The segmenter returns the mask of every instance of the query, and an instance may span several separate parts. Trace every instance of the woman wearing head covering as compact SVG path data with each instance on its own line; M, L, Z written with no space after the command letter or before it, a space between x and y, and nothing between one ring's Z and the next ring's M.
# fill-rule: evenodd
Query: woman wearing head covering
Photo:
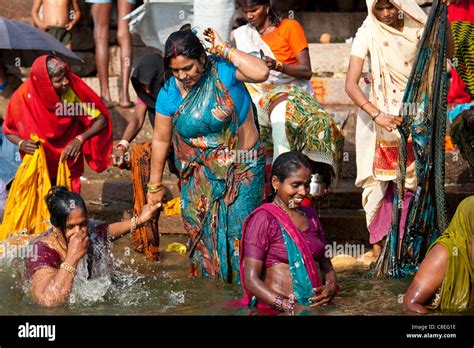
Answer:
M356 155L357 171L356 186L363 188L362 201L370 234L370 243L374 245L374 256L378 256L381 250L381 243L387 234L391 223L392 201L395 188L394 181L397 175L397 161L400 136L396 128L401 122L402 100L411 70L414 63L427 16L415 2L410 0L367 0L368 16L358 31L354 40L346 80L346 91L351 98L361 109L358 115L356 133ZM408 147L407 171L405 186L406 190L400 229L404 230L409 201L416 186L414 155L409 140ZM369 57L370 65L370 94L368 98L360 88L358 83L361 76L365 58Z
M61 160L67 160L71 175L72 190L80 193L80 177L84 170L84 157L91 169L97 172L101 172L108 168L110 163L109 157L112 151L112 126L108 110L93 90L89 87L77 76L71 73L67 64L58 58L46 55L37 58L33 64L29 79L18 88L9 102L3 127L3 131L8 139L13 143L18 145L22 155L31 154L37 149L36 143L30 139L32 134L36 134L44 141L43 145L46 157L49 175L54 186L57 175L58 165Z
M270 174L271 165L280 154L292 150L302 152L314 162L324 163L319 170L330 173L328 179L338 176L341 168L344 137L329 114L323 109L314 96L314 92L310 81L312 73L307 39L303 28L295 19L281 19L272 6L270 0L239 0L243 15L248 23L233 31L237 47L245 52L263 58L271 70L269 79L262 83L245 83L258 111L261 138L265 145L267 157L267 174Z
M263 197L264 163L263 150L253 116L250 97L241 81L262 82L268 78L268 68L262 60L235 49L223 41L213 29L206 29L204 33L211 44L209 57L196 35L187 27L170 35L165 44L164 64L173 75L159 92L156 107L156 116L152 146L151 174L148 186L147 202L154 204L162 201L165 195L162 182L165 159L172 141L175 154L175 164L179 171L181 184L181 209L184 225L191 239L191 273L220 278L226 282L240 283L238 255L243 222L249 213L262 203Z
M404 297L403 303L406 308L419 313L427 313L429 309L438 309L442 311L461 311L471 309L474 305L474 279L473 275L474 259L473 251L474 239L474 195L463 200L459 205L449 226L430 248Z

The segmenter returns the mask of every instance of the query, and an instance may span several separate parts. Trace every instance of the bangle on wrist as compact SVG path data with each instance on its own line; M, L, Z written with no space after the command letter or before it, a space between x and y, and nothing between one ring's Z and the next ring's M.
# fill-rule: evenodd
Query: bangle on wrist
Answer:
M82 145L84 144L85 140L85 138L83 136L79 135L78 135L74 138L80 141Z
M120 140L118 144L117 143L116 147L122 146L126 152L129 149L130 145L130 144L127 140L123 139L121 140Z
M272 304L272 308L281 312L284 312L285 310L284 305L283 307L284 301L284 297L281 295L277 295L274 300Z
M22 139L18 142L18 146L19 150L22 150L22 145L24 142L24 140Z
M61 262L60 268L65 270L72 274L74 276L75 276L77 272L76 273L76 269L72 266L68 264L63 262L62 264Z
M375 121L375 119L381 115L382 111L381 110L377 110L379 111L375 114L370 114L371 116L373 121Z

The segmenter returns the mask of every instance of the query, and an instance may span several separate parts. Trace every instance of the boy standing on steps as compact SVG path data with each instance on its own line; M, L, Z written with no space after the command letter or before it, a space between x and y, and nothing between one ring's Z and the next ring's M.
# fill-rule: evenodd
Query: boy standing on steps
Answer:
M80 20L81 14L78 2L78 0L35 0L33 6L31 13L35 24L38 28L49 33L50 34L65 45L70 50L72 46L72 29L76 23ZM43 6L43 19L41 20L38 15L41 6ZM71 1L74 9L71 12L70 10Z

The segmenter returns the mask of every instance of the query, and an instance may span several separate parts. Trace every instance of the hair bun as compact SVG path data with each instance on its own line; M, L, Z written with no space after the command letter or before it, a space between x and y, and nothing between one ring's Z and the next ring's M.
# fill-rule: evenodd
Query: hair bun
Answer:
M192 31L192 27L190 23L185 23L187 24L182 25L179 30L180 31L184 31L182 32L188 31Z

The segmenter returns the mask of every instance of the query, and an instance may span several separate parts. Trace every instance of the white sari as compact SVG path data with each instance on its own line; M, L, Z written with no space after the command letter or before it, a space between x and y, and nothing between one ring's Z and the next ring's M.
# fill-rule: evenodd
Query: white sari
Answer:
M402 105L402 100L411 70L417 55L418 46L427 17L423 10L418 6L414 0L391 0L392 4L404 14L404 26L403 31L399 31L377 20L373 12L377 0L367 0L368 16L358 31L354 40L351 54L364 59L369 55L371 70L370 76L371 86L369 98L370 102L383 112L399 116ZM400 136L397 130L389 132L374 123L370 115L361 110L358 114L356 133L356 152L357 172L356 185L364 189L362 199L363 206L366 213L367 226L369 226L384 199L389 182L396 179L398 149ZM416 187L415 165L413 162L407 169L406 188L412 190Z

